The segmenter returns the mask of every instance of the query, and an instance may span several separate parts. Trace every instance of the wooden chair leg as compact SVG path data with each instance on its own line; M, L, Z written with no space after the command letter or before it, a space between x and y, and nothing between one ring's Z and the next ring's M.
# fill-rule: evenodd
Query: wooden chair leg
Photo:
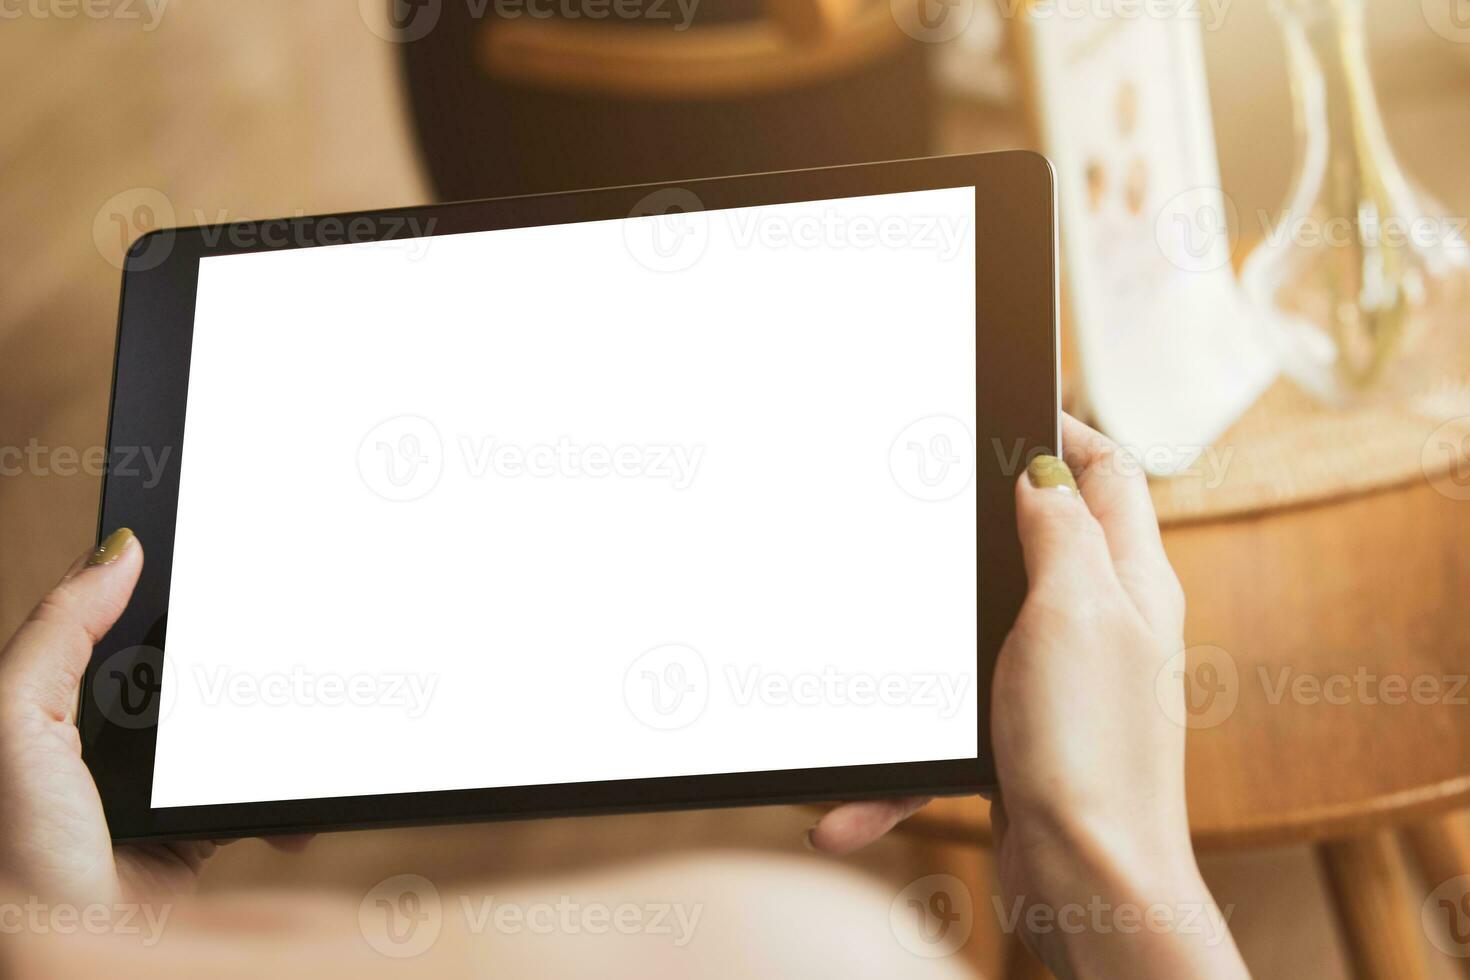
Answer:
M1419 903L1412 899L1397 838L1390 832L1380 832L1366 837L1323 843L1318 851L1355 975L1360 980L1427 980L1425 945L1418 912Z
M1427 891L1432 892L1442 884L1458 877L1470 874L1470 810L1445 815L1437 819L1405 828L1403 834L1423 878ZM1458 957L1456 961L1461 975L1470 978L1470 958Z

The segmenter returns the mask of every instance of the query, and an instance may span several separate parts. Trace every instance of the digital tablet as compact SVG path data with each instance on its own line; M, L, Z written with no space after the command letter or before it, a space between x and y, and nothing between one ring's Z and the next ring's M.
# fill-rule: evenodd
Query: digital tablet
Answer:
M1043 157L1014 151L151 232L130 248L124 278L100 529L134 528L147 556L132 604L93 654L78 712L85 752L116 840L212 837L549 815L974 792L994 784L988 729L991 664L1026 591L1014 520L1014 486L1032 455L1059 448L1053 178Z

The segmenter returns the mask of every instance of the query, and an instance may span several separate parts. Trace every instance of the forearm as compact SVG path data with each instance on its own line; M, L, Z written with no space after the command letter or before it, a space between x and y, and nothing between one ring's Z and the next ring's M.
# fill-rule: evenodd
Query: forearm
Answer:
M1001 914L1008 924L1025 932L1050 968L1060 977L1080 979L1124 977L1169 980L1183 976L1221 980L1249 977L1228 927L1229 911L1218 907L1199 873L1187 842L1150 840L1140 846L1073 834L1059 838L1049 833L1026 843L1034 868L1043 869L1034 879L1035 895L1015 896Z

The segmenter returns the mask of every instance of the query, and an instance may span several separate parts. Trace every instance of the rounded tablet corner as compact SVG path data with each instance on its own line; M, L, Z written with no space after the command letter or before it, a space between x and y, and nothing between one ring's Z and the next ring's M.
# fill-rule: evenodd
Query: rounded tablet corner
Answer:
M130 273L146 271L156 268L164 262L172 252L178 230L170 227L153 229L143 233L133 240L124 253L123 272Z
M1006 156L1016 169L1014 178L1023 186L1033 186L1049 198L1054 196L1056 184L1056 169L1052 161L1042 152L1030 149L1016 149L1005 151Z

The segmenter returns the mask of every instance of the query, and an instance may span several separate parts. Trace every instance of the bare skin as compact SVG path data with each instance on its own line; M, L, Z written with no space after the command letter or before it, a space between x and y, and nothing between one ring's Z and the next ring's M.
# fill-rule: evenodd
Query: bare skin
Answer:
M1028 944L1059 977L1239 977L1248 976L1221 914L1199 875L1189 838L1184 789L1184 729L1173 720L1184 716L1182 684L1155 690L1160 670L1183 646L1184 597L1165 554L1145 480L1104 436L1068 417L1064 424L1064 446L1080 491L1037 487L1024 476L1017 485L1018 520L1029 580L1028 597L998 659L992 694L992 731L1001 791L992 811L1001 885L1006 897L1037 917L1022 916L1017 925ZM810 834L815 848L835 854L848 853L878 838L925 803L921 798L841 805L826 815ZM1172 916L1173 927L1134 928L1130 917L1151 908L1158 917ZM1057 925L1080 908L1102 910L1078 931Z
M90 554L79 557L0 653L0 785L6 787L0 801L0 877L39 894L79 902L129 901L190 890L204 861L226 840L113 847L96 787L82 759L75 713L81 677L95 644L111 628L129 600L143 565L143 547L133 539L109 565L88 566ZM305 838L279 838L274 843L287 850L304 846Z
M1182 717L1183 687L1155 692L1161 666L1182 647L1183 596L1164 553L1146 486L1100 434L1068 418L1063 435L1081 493L1018 481L1016 505L1029 582L1028 599L999 657L993 688L993 737L1002 794L993 811L1002 888L1024 913L1015 925L1058 977L1242 977L1248 974L1197 869L1190 844L1184 798L1184 730L1169 719ZM188 890L219 842L112 847L96 786L82 761L74 714L81 677L96 642L113 626L131 596L144 562L143 547L133 539L101 566L81 556L0 653L0 879L56 901L131 901ZM850 852L880 837L927 801L915 798L840 805L810 833L814 847L835 854ZM1139 927L1132 914L1150 911L1218 923L1216 930ZM1067 912L1089 909L1084 928L1068 928ZM291 850L304 842L295 837L275 842Z

